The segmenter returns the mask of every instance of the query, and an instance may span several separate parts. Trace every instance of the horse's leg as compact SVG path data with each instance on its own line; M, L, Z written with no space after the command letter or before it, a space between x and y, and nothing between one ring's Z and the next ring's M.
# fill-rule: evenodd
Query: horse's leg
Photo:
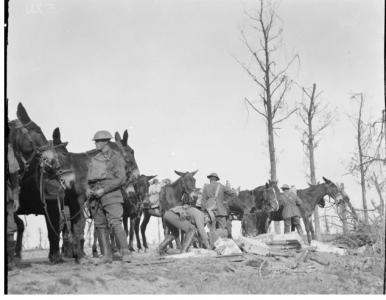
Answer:
M136 218L136 216L130 216L130 222L129 239L129 251L135 252L134 251L136 250L133 247L134 231L135 224Z
M144 209L143 212L143 219L141 224L140 227L142 239L142 242L145 249L146 252L148 248L148 246L145 233L147 225L148 225L149 221L151 216L148 210L146 209ZM165 236L166 238L166 235Z
M311 217L310 216L309 225L311 233L311 236L312 240L315 240L315 234L312 219L311 221Z
M305 226L305 228L307 235L308 244L312 243L311 242L310 225L309 227L310 222L309 218L305 217L303 217L303 221Z
M20 259L21 259L22 246L22 242L24 230L25 228L24 223L20 217L15 213L14 215L14 219L17 226L17 234L15 250L15 258Z
M68 196L66 195L68 205L70 211L72 231L72 237L73 243L74 257L76 262L80 262L80 260L83 256L83 252L81 246L81 241L84 236L85 218L83 214L82 207L84 203L85 199L85 195L80 195L74 196L76 195Z
M93 235L93 239L92 252L92 256L94 257L98 257L98 249L97 251L98 237L97 231L94 224Z
M136 238L137 243L137 247L138 251L142 249L141 244L139 231L141 216L140 212L139 212L135 219L134 230Z
M47 213L45 214L45 218L47 227L48 237L50 245L49 254L49 258L50 262L55 263L59 263L64 261L61 257L59 249L60 233L60 215L58 206L57 201L47 200Z

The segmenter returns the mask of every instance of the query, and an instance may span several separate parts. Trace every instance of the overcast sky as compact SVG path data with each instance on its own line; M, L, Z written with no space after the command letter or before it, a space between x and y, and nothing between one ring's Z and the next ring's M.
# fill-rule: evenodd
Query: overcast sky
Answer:
M9 2L8 92L10 119L15 118L17 102L21 101L34 121L40 125L47 138L51 139L53 128L60 127L63 141L69 141L68 149L74 153L93 149L92 137L96 130L106 129L112 132L129 129L129 143L134 149L141 173L176 179L173 170L188 171L199 170L196 176L199 188L207 181L206 175L214 171L218 173L223 183L228 179L235 188L250 189L262 184L269 178L269 164L265 123L254 111L248 111L243 101L244 96L254 100L260 91L234 59L248 62L250 58L240 39L239 29L244 27L247 21L243 11L255 7L258 1L81 1L18 0ZM373 118L380 117L384 98L383 87L384 1L378 0L311 0L282 0L277 11L280 17L278 25L284 29L280 63L296 54L300 56L300 64L295 64L288 74L300 85L310 87L314 82L322 92L321 100L328 102L339 118L333 126L326 130L316 154L317 180L321 181L323 176L338 182L344 182L355 206L360 207L360 188L352 176L345 175L350 157L355 147L355 131L347 116L356 112L357 108L350 99L351 92L364 92L367 100L366 115ZM284 124L276 137L278 162L277 169L279 183L295 184L299 189L307 186L305 159L298 129L299 121L295 115ZM290 106L301 100L299 87L294 86L287 100Z

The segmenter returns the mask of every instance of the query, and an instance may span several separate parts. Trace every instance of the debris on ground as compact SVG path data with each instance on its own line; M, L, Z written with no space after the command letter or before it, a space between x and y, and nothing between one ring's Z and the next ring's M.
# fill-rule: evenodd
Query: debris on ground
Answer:
M240 254L243 253L233 239L225 238L218 238L214 244L215 248L215 251L220 255Z
M342 248L340 248L329 243L324 243L319 241L313 240L311 242L311 246L316 248L315 250L319 252L335 253L340 255L344 255L347 254L347 250Z

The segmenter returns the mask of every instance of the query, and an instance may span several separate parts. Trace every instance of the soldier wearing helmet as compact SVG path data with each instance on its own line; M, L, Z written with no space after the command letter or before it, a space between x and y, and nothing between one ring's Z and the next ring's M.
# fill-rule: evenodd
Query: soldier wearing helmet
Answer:
M227 237L231 237L231 222L229 219L229 212L225 202L224 204L225 193L230 196L237 194L229 187L225 186L218 182L220 179L217 173L212 173L207 176L209 180L209 184L205 184L203 188L202 195L201 206L202 210L207 211L210 217L211 221L209 228L210 230L211 241L212 245L213 245L218 236Z
M112 263L112 257L109 236L109 228L111 228L114 235L119 244L123 262L130 262L130 256L125 233L122 226L123 205L122 207L123 200L121 188L126 181L125 164L124 160L120 153L113 151L109 145L112 136L108 131L100 130L94 136L93 141L95 141L96 149L100 151L91 159L88 171L88 185L86 193L87 197L92 200L90 205L98 236L104 255L102 259L102 263Z
M296 228L299 234L303 234L302 228L300 224L300 216L301 216L299 208L301 206L302 202L300 198L296 194L290 190L290 187L285 183L281 188L283 191L283 210L282 214L284 222L284 233L289 233L291 230L291 225Z

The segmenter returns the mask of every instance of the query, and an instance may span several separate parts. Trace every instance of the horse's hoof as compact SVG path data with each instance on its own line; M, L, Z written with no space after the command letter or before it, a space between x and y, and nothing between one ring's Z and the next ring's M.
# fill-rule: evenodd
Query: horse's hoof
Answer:
M129 246L129 251L134 252L135 252L135 249L131 246Z
M148 248L146 246L144 249L144 253L147 253L148 252Z

